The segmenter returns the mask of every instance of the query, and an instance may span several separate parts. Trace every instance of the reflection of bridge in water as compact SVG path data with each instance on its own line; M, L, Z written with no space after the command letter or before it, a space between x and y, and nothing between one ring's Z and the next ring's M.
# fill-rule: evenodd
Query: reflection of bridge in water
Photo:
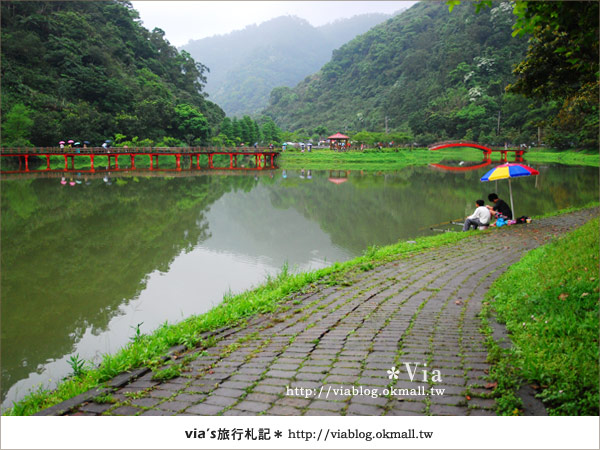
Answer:
M75 170L74 163L75 157L82 157L89 158L91 172L95 172L95 157L100 156L108 158L108 167L111 168L114 162L114 169L119 169L119 158L125 157L129 159L129 168L136 171L135 156L148 156L151 171L159 168L158 156L171 156L175 158L176 170L182 170L182 164L189 160L189 168L204 169L248 170L249 169L238 164L238 157L241 161L245 159L250 161L254 160L254 169L261 170L267 168L275 169L275 159L280 152L270 149L258 148L253 151L244 151L232 148L180 147L166 147L162 148L138 147L130 148L120 147L107 149L100 147L87 148L71 147L62 149L56 147L38 148L12 148L2 149L0 156L18 158L19 164L19 170L14 172L29 172L30 157L41 157L46 159L46 168L38 172L50 171L50 157L64 156L65 170ZM221 160L229 161L229 165L219 166L215 160L214 156L222 156ZM2 171L2 173L9 173L12 171Z
M111 178L144 177L169 178L176 177L181 178L202 176L206 175L223 176L274 176L276 169L266 168L216 169L198 169L194 168L174 169L137 169L133 170L128 168L117 169L111 168L103 168L94 170L39 170L2 172L2 180L33 179L43 178L52 179L60 179L65 178L70 179L87 180L102 179L106 177Z
M493 163L491 156L493 152L500 153L500 161L498 162L504 163L508 162L508 153L514 153L514 162L523 162L525 161L523 157L526 152L526 150L522 148L508 148L490 147L471 141L445 141L430 145L428 148L433 151L442 149L456 147L467 147L482 150L484 160L480 163L475 165L463 166L450 166L442 164L430 164L430 166L441 170L448 171L463 172L476 170L490 165Z
M447 165L430 163L429 166L445 171L466 172L476 170L488 166L492 164L491 160L484 160L482 163L474 165L468 166L449 166Z

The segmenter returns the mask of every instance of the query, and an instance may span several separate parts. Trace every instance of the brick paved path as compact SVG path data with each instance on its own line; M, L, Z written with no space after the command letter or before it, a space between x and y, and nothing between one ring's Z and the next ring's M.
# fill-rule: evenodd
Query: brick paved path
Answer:
M485 294L492 282L525 252L584 223L598 213L598 208L479 234L455 244L411 256L365 271L356 270L344 279L321 284L310 292L290 298L277 313L253 318L245 328L223 330L216 336L218 343L204 352L194 350L180 355L172 363L187 362L181 376L162 382L153 381L149 369L137 371L138 377L124 384L132 376L116 377L112 397L117 403L96 403L87 395L48 410L42 414L56 414L76 404L69 414L84 415L368 415L493 415L494 402L485 386L489 366L478 314ZM383 389L391 383L397 389L416 389L394 397L364 395L366 389ZM414 381L410 380L404 362L420 363ZM440 371L441 380L430 377L424 383L422 369ZM331 392L325 399L330 388L362 388L364 392ZM400 371L398 380L390 380L387 372L393 367ZM295 388L315 389L314 395L302 395ZM432 395L431 388L446 390L443 395Z

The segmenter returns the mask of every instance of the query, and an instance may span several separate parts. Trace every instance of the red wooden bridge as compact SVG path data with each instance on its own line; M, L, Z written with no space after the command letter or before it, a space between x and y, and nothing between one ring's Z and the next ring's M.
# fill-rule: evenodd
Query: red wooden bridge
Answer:
M248 168L238 165L238 158L254 159L254 168L260 169L267 168L275 168L275 162L277 155L281 152L270 149L260 148L252 150L242 150L234 148L180 147L139 147L129 148L123 147L105 148L101 147L81 148L76 147L70 148L49 147L43 148L38 147L34 148L5 148L0 151L0 157L19 157L19 171L1 171L5 173L18 172L24 171L29 172L30 157L37 157L46 158L46 169L37 171L50 171L50 156L64 156L65 170L74 170L74 163L75 157L89 157L91 172L95 171L94 161L96 156L108 157L108 166L119 170L119 158L125 158L129 160L129 168L136 170L135 158L142 156L149 157L150 170L158 169L158 156L174 156L177 170L181 170L182 162L189 160L190 167L197 169L245 170ZM229 161L229 165L216 166L214 157L219 155L227 157L219 159ZM202 167L200 161L201 156L206 164Z
M473 141L457 140L459 141L448 141L440 142L430 145L428 148L433 151L445 148L458 147L466 147L478 149L483 151L484 162L488 160L491 162L491 156L494 151L500 153L500 162L508 162L508 153L513 152L515 155L515 162L524 162L523 157L526 152L524 148L489 147Z

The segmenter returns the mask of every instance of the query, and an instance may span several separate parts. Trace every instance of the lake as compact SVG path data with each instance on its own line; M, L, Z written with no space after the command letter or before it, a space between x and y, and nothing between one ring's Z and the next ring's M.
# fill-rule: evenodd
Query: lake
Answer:
M259 175L233 176L193 172L174 177L74 177L74 186L43 178L2 181L1 289L2 295L2 407L7 407L38 385L49 386L72 372L67 360L74 355L99 363L102 354L115 352L132 338L137 328L147 334L166 321L174 323L190 315L202 313L219 303L227 292L239 292L261 283L267 275L277 273L286 263L294 272L316 269L360 255L371 245L383 245L434 233L433 228L460 230L456 225L435 225L472 214L475 201L498 189L498 194L509 202L507 181L481 183L479 179L489 167L469 172L446 172L422 165L395 172L325 171L263 171ZM598 168L529 164L540 171L540 176L512 180L516 215L537 215L598 200Z

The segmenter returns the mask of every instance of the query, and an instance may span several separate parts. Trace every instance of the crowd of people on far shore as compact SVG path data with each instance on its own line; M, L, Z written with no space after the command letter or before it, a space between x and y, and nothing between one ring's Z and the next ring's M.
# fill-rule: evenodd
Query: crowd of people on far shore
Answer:
M76 149L87 148L90 146L90 142L86 140L81 142L70 139L66 141L62 140L58 143L61 150L67 149L68 150ZM110 140L105 140L101 147L107 149L111 147L112 141Z
M490 226L500 227L506 225L511 225L518 222L513 219L513 213L509 205L495 193L488 194L488 199L493 205L485 205L484 200L480 199L475 202L476 209L471 215L466 218L463 227L463 231L469 231L472 227L476 229L480 228L484 229ZM491 224L492 219L496 219L495 223Z
M301 142L297 144L292 143L288 142L284 142L282 145L282 151L286 151L288 147L299 147L302 153L306 152L304 151L312 152L312 148L313 144L311 142L307 143ZM273 144L270 144L268 148L273 149Z

